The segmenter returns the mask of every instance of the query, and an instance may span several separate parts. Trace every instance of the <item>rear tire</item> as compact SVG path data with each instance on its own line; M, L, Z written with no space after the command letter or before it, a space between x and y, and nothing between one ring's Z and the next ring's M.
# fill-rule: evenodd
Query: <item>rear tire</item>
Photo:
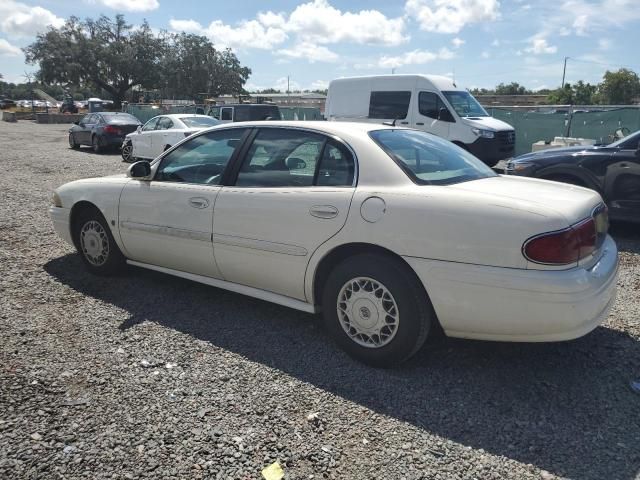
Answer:
M133 157L133 151L132 142L129 140L123 144L121 151L121 155L124 162L131 163L135 161L135 157Z
M73 133L69 133L68 139L70 148L73 149L79 149L80 147L80 146L75 140Z
M436 322L432 306L422 286L407 266L392 258L373 254L361 254L349 258L336 266L330 274L324 286L322 303L325 326L338 345L354 358L369 365L377 367L390 367L400 364L415 354L424 344L432 324Z
M92 137L91 141L92 141L91 145L94 153L101 153L102 151L102 147L100 144L100 139L95 133Z
M100 212L95 209L84 209L74 222L74 243L87 269L92 273L98 275L112 275L120 271L125 266L126 260L115 241L106 221Z

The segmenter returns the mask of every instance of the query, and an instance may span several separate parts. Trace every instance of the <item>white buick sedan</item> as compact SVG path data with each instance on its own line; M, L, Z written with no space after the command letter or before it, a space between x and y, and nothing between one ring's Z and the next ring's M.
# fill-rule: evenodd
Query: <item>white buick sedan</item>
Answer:
M600 196L592 190L543 180L498 175L473 156L449 142L420 131L379 125L332 122L248 122L218 126L187 137L150 163L143 160L130 166L127 175L81 180L65 184L55 191L50 211L57 234L76 247L88 269L97 274L111 274L126 263L193 280L312 313L322 311L329 334L352 356L375 367L398 364L414 354L437 325L450 337L510 341L562 341L582 336L601 324L614 302L618 262L616 245L608 234L607 210Z
M206 115L190 114L168 114L157 116L152 118L134 132L127 135L122 143L121 152L123 161L128 162L145 159L150 160L154 159L163 152L193 133L212 127L222 122Z

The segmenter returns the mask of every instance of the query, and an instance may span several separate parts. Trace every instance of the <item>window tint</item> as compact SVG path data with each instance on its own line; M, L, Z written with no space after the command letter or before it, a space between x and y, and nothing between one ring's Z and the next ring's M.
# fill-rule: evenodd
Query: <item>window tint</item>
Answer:
M250 109L250 107L246 106L247 107L239 106L235 108L235 120L236 122L247 121L251 120ZM231 116L229 114L229 120L231 120Z
M236 184L239 186L266 187L309 186L314 184L314 176L317 162L321 154L325 139L322 135L303 131L280 129L261 129L255 139L240 169Z
M90 123L89 119L93 116L89 114L87 115L85 115L79 123L86 124Z
M430 185L447 185L467 181L496 176L491 169L471 154L448 141L427 133L413 130L395 129L371 131L369 136L390 156L395 160L416 183Z
M419 114L435 119L440 119L440 110L443 109L449 110L437 93L429 92L419 92ZM443 117L442 121L455 121L453 118L449 119Z
M197 136L185 142L163 158L155 178L156 181L180 182L215 185L219 184L224 170L235 150L241 144L240 140L247 129L241 128L235 128L216 131Z
M219 119L220 113L220 108L218 107L211 107L208 113L208 115L216 119Z
M316 185L321 186L352 186L353 184L355 169L354 159L349 150L343 145L330 139L325 147L318 171Z
M370 95L369 118L390 119L403 119L407 116L411 95L411 91L373 91Z
M233 109L231 108L222 108L221 111L221 120L232 120L232 113Z
M155 117L151 119L142 127L142 131L146 131L153 130L155 129L160 117Z
M156 130L164 130L169 129L173 127L173 124L172 120L168 117L161 117L158 121L156 128Z

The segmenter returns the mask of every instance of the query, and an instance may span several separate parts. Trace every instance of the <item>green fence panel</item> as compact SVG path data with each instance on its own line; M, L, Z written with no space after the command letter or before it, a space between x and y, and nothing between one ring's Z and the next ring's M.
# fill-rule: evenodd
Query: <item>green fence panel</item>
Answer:
M618 129L624 129L624 135L640 129L640 109L628 108L621 108L619 109L604 111L574 112L571 121L570 136L577 137L595 139L597 143L609 143L614 140L613 136Z

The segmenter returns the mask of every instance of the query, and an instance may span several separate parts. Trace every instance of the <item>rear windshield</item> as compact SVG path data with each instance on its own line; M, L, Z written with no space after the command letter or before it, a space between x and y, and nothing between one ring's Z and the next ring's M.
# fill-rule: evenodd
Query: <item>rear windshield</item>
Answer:
M125 113L101 113L106 122L113 124L140 124L139 120L135 117L129 114Z
M189 127L199 128L206 127L214 126L222 123L211 117L180 117L180 119L183 123Z
M370 137L393 159L399 164L415 183L426 185L447 185L484 178L493 177L498 175L481 161L463 149L446 140L421 131L400 129L386 129L369 132Z

